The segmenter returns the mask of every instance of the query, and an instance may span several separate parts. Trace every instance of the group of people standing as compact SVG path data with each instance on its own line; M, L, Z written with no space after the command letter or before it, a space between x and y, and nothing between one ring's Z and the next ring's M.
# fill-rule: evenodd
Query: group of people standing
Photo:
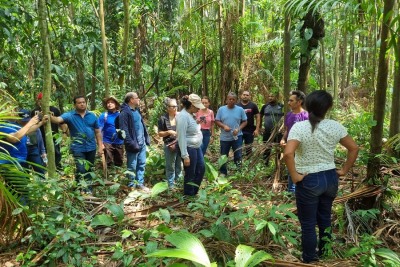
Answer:
M184 174L183 194L192 196L197 194L205 172L204 156L210 143L215 137L214 124L221 129L220 140L220 153L225 156L233 148L235 164L240 165L242 154L242 145L244 141L246 155L251 155L251 144L261 131L261 122L264 117L263 141L273 141L284 146L284 158L289 174L289 190L295 192L297 209L302 231L302 258L305 263L315 261L324 251L324 245L330 237L331 215L333 201L337 194L339 176L345 176L354 163L358 154L358 147L342 125L336 121L324 118L333 105L333 98L327 91L319 90L311 93L306 97L301 91L291 91L288 103L291 111L284 115L283 107L278 101L275 94L269 94L269 103L263 105L259 113L256 103L250 102L250 91L242 91L240 103L234 93L228 93L226 104L219 108L215 117L213 111L209 109L210 101L207 97L200 98L196 93L185 96L179 101L182 108L179 113L177 99L167 98L164 102L167 112L161 116L158 123L158 135L163 138L166 167L166 179L170 188L174 188L175 182L181 174L183 164ZM45 160L46 156L42 138L44 134L39 129L50 119L53 132L58 132L58 125L62 125L63 134L69 132L71 139L70 150L75 160L76 168L75 178L78 183L81 179L90 180L90 168L94 165L96 150L101 157L104 152L108 165L122 166L124 154L126 155L129 183L129 187L145 191L150 191L144 184L144 176L146 161L146 147L151 143L148 132L139 109L140 99L135 91L126 94L122 106L115 97L107 97L103 103L106 111L98 117L87 109L85 96L74 97L74 110L63 114L51 107L50 118L44 115L41 119L41 94L38 95L37 108L30 114L24 109L20 114L23 119L0 125L0 132L5 133L7 143L1 141L0 148L5 152L0 159L0 165L10 164L12 159L24 164L33 158ZM343 166L337 170L334 161L334 151L338 142L347 149L347 158ZM276 125L283 116L284 120L283 134L274 134ZM60 166L59 144L55 140L56 150L56 165ZM221 175L227 175L227 168L225 163L220 169ZM319 227L319 243L317 239L315 226ZM91 190L90 185L83 190L89 194ZM28 159L28 150L32 156Z
M246 145L245 151L248 156L251 152L251 145L260 131L261 120L264 116L264 126L263 141L274 141L284 147L284 157L289 173L289 191L295 193L297 210L302 232L302 260L306 263L317 261L323 254L325 250L325 245L331 237L331 214L333 202L337 194L339 177L346 175L358 156L358 147L342 125L336 121L324 118L333 105L333 98L327 91L319 90L311 93L306 97L301 91L291 91L288 103L291 111L284 115L283 110L283 105L278 104L276 95L270 94L268 103L263 106L260 113L257 106L249 100L251 96L247 90L243 92L239 104L235 93L229 93L227 97L227 104L219 108L215 118L215 124L221 129L220 142L220 149L221 155L227 155L232 147L234 154L234 160L236 164L240 164L242 152L241 146L244 141ZM202 131L202 124L210 126L206 118L206 114L212 114L205 105L209 100L204 97L202 102L199 96L192 94L184 97L181 102L183 108L177 116L177 104L175 99L170 99L166 102L168 111L166 116L162 117L159 124L160 136L164 136L165 146L165 152L178 139L178 147L173 158L174 170L170 169L167 173L168 181L173 182L172 177L178 177L180 170L179 154L183 160L185 172L184 183L184 194L196 195L204 174L204 156L208 141L208 132L213 137L214 129L208 127L209 132ZM334 158L334 152L338 142L348 150L346 161L341 168L336 169ZM284 120L283 133L273 134L274 128L283 116ZM226 166L221 166L220 173L225 176L227 172ZM316 225L319 230L319 242L316 233ZM170 123L161 123L167 119Z

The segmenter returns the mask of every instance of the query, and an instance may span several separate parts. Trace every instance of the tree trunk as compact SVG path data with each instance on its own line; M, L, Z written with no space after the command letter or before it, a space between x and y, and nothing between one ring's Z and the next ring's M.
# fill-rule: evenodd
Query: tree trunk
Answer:
M83 54L82 49L78 48L78 49L75 56L73 60L74 60L76 76L77 85L77 89L78 90L73 93L75 96L80 95L84 96L86 95L85 84L85 76L84 74L85 70L83 62ZM72 2L69 6L69 14L71 21L73 21L75 25L76 24L75 19L75 11ZM78 30L74 30L74 32L78 37L79 35Z
M389 26L391 22L393 6L394 6L394 0L384 0L384 10L382 18L383 18L381 32L381 42L379 54L378 71L376 88L376 92L374 100L374 120L378 123L371 128L370 157L367 166L367 178L375 184L378 184L378 180L380 165L380 159L376 156L381 153L382 147L383 126L384 120L386 100L386 93L388 81L388 57L387 53L388 47Z
M287 103L288 100L291 87L290 81L290 77L291 53L291 47L290 43L291 41L290 30L291 20L290 16L287 11L285 14L284 35L284 63L283 61L284 67L283 77L284 89L284 103ZM283 105L285 106L285 111L287 111L287 105Z
M336 100L338 95L339 80L339 76L340 54L340 42L339 31L337 31L336 39L336 43L334 57L334 64L333 89L334 93L333 95L333 99Z
M327 78L326 67L325 50L325 46L324 41L322 38L320 42L321 44L321 65L320 63L321 67L321 88L322 90L326 90L327 86Z
M124 31L122 45L121 58L122 56L122 65L121 67L122 71L119 77L118 83L119 87L119 88L123 88L124 84L125 75L127 63L127 51L129 36L129 19L130 21L129 14L129 0L123 0L124 14Z
M354 43L355 33L356 32L352 31L350 41L350 50L348 60L348 65L346 77L346 83L344 88L341 89L347 88L350 84L351 75L353 71L354 67Z
M97 51L96 47L95 49L94 47L92 58L92 65L91 90L91 109L94 110L96 109L96 85L97 81L96 72Z
M305 93L307 92L307 87L308 85L311 60L311 55L302 55L300 59L299 73L298 82L298 86L297 84L298 90L299 90Z
M390 124L389 137L392 137L397 134L400 133L400 37L398 34L397 39L397 45L395 55L396 60L395 61L394 75L393 89L392 102L391 115Z
M38 11L39 25L41 40L41 44L43 60L43 91L42 110L45 114L50 116L50 112L49 108L51 89L51 61L50 46L48 36L47 13L45 0L38 0ZM55 177L56 171L54 146L52 132L50 123L45 124L45 133L46 131L45 139L48 157L48 173L49 177Z
M107 44L105 31L104 12L104 0L100 0L99 3L100 7L99 8L100 26L101 30L102 48L103 61L104 75L104 77L105 97L108 97L110 94L109 84L108 71L107 51Z

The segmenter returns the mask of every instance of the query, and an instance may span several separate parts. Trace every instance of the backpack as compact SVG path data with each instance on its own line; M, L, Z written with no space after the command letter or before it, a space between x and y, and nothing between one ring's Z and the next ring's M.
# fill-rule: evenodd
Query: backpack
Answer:
M114 123L116 131L117 138L124 140L126 137L126 132L124 130L120 129L120 125L119 118L120 113L118 110L118 114L115 119ZM105 112L104 120L106 123L108 115L108 111Z

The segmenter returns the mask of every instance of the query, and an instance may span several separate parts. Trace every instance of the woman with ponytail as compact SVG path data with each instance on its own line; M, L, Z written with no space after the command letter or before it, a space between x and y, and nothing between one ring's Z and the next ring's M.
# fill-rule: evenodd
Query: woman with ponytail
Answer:
M306 263L317 261L319 256L323 255L325 245L327 238L330 238L331 216L332 205L338 190L338 178L345 175L353 165L358 155L358 146L348 134L346 129L338 122L329 119L325 119L326 114L333 104L333 98L328 92L321 90L313 92L306 97L305 103L305 107L309 114L309 120L298 122L291 128L288 138L284 153L284 158L292 180L296 185L296 202L299 220L301 224L302 234L302 260ZM347 149L347 158L343 166L336 169L334 161L334 152L338 142ZM319 232L319 243L317 252L317 237L315 227L318 224Z

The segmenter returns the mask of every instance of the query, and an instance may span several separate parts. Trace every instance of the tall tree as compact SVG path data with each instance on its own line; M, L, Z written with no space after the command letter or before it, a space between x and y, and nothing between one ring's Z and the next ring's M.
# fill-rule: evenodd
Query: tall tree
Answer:
M391 117L390 122L389 136L392 137L397 134L400 133L400 35L398 32L397 36L397 41L395 36L393 36L394 40L396 40L395 55L396 61L395 59L394 76L392 101ZM399 33L400 31L400 26L398 26L398 31Z
M367 166L367 178L375 184L379 182L378 178L380 166L380 158L376 156L381 153L382 149L383 126L385 113L386 98L386 94L388 82L388 55L387 53L389 48L388 41L390 26L392 19L392 15L394 4L394 0L384 0L384 8L382 16L381 37L381 42L379 54L377 80L375 97L374 98L374 120L376 121L376 125L371 128L370 155Z
M130 20L129 13L130 15L129 8L129 0L123 0L124 16L124 28L122 44L121 59L122 57L122 67L121 65L122 72L121 72L118 80L118 84L121 89L124 85L124 82L127 64L127 53L128 49L129 33L129 24Z
M39 25L41 40L41 46L43 61L43 91L42 109L45 114L50 115L49 105L50 101L51 87L51 60L50 47L48 35L47 15L46 8L46 0L38 0L38 13ZM48 157L48 173L49 177L55 177L56 171L55 157L55 153L53 139L52 135L51 124L47 122L45 130L46 133L45 138Z
M107 47L107 43L105 31L104 12L104 0L99 0L99 5L100 5L99 9L100 25L101 30L102 48L103 61L104 75L104 77L105 97L108 97L110 94L109 84L108 69L107 51L108 51Z

